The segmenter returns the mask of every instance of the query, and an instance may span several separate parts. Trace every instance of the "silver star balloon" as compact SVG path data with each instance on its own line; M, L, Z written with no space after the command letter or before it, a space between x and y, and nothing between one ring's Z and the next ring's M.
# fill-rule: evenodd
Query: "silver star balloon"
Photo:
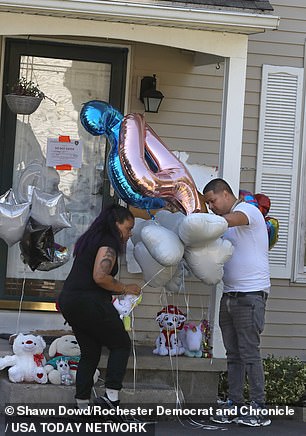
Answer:
M63 194L60 192L54 195L43 192L35 188L32 195L32 202L31 217L38 223L45 226L51 226L54 233L59 231L64 228L70 228L71 226L69 216L66 210L65 205Z
M12 204L17 204L17 199L16 201L15 195L12 188L10 188L6 193L1 196L0 197L0 203L4 203L14 205Z
M0 237L10 246L21 240L27 223L29 218L30 212L30 203L17 204L13 191L12 192L12 188L0 197Z

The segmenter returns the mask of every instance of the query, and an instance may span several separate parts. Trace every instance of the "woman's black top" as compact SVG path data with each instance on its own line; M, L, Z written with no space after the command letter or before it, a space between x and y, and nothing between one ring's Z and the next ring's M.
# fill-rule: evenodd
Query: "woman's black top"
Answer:
M112 235L107 235L102 237L100 241L97 243L89 245L75 257L70 273L64 283L63 291L84 292L97 292L102 296L109 300L112 300L112 293L109 291L96 284L93 278L93 272L96 255L100 247L110 247L114 249L116 253L116 260L113 268L110 274L114 277L118 271L118 261L117 244L115 239Z

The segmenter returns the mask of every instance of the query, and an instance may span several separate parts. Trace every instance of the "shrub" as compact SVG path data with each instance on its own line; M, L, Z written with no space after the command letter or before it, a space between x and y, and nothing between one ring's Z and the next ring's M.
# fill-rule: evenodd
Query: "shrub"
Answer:
M305 393L306 385L306 365L297 357L291 357L277 358L272 355L264 359L263 362L265 377L265 381L266 403L272 405L295 405L300 401ZM223 400L227 398L228 390L227 371L220 374L218 390L219 397ZM246 382L244 391L244 395L247 400L249 396L248 389L248 383Z

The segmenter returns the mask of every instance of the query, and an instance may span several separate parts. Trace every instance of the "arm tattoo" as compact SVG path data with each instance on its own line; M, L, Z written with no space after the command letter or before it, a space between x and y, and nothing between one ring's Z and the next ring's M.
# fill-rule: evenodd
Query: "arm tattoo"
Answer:
M112 248L108 247L104 256L101 260L100 263L100 271L107 275L111 273L112 268L115 257L116 259L116 254L114 250Z

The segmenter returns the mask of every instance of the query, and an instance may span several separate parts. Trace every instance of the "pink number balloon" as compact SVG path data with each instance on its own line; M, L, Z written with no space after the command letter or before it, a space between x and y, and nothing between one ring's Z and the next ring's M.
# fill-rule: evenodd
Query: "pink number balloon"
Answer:
M191 175L181 161L175 157L157 135L144 120L143 115L131 113L125 116L122 122L120 131L119 154L122 167L131 185L144 196L163 198L187 215L201 210L201 206L196 187ZM149 154L150 158L154 163L157 169L156 173L150 168L145 157L145 152Z

